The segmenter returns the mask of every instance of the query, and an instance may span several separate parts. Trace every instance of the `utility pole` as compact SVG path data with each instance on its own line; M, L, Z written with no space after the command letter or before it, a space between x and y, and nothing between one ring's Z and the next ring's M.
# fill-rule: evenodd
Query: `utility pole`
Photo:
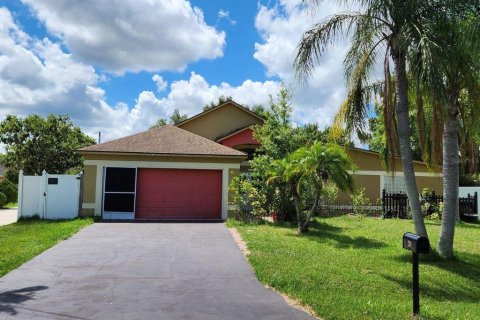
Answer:
M99 131L98 134L98 144L102 143L101 142L101 131Z

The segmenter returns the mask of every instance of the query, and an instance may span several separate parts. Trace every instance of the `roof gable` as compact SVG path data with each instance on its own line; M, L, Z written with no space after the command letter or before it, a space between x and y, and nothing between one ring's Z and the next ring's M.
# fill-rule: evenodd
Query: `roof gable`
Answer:
M182 129L169 125L164 126L111 141L79 149L79 153L129 153L144 154L175 155L210 156L245 157L244 153L234 150Z
M248 126L265 123L263 119L248 109L230 100L220 105L196 115L178 124L177 127L181 128L214 141L221 137Z

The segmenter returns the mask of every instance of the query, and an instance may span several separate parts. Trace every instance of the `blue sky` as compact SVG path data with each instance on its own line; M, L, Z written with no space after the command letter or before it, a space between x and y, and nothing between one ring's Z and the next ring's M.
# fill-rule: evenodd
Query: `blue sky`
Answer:
M24 115L34 113L45 115L51 113L68 114L88 135L100 131L109 139L144 130L160 117L168 117L176 107L190 116L200 111L203 105L217 99L221 95L229 95L242 104L268 104L269 95L275 95L283 81L293 92L294 121L298 123L317 122L322 126L330 124L344 96L341 62L345 49L342 45L333 46L314 74L308 86L301 86L295 81L292 65L297 44L306 27L339 9L329 2L321 3L315 16L300 6L300 0L254 1L173 0L169 1L123 0L114 1L22 0L0 1L0 118L8 114Z

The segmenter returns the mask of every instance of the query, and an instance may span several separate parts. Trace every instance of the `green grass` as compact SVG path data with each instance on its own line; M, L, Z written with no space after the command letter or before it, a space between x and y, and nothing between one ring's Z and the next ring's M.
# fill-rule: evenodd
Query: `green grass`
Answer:
M10 202L3 206L3 208L15 208L17 207L17 203L15 202Z
M29 220L21 220L16 223L0 227L0 277L41 253L59 242L68 238L82 228L92 223L93 219L81 219L58 221L51 221L31 219Z
M411 319L411 254L402 248L402 236L404 232L414 231L412 221L388 220L350 216L339 217L318 219L314 223L309 234L305 236L297 236L295 226L253 225L229 221L227 225L236 227L246 242L251 253L248 258L259 280L298 300L325 319ZM444 261L435 254L421 258L420 272L421 304L422 319L480 319L480 225L462 223L456 229L456 258L451 261ZM433 247L437 243L440 226L439 222L427 220L427 226Z

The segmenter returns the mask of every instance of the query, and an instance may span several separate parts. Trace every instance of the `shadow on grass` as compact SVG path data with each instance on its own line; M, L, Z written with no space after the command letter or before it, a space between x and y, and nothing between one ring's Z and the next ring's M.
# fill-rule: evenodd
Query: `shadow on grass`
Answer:
M428 284L420 280L421 292L422 295L441 302L445 301L466 302L479 302L480 292L480 255L467 253L461 253L461 257L450 260L443 260L435 251L429 255L425 256L420 256L420 264L436 267L466 279L474 285L467 286L457 283L452 285L447 282L443 281L443 278L433 279L430 278ZM389 275L381 275L383 278L396 283L406 289L410 290L412 286L411 279L393 277ZM411 254L403 254L396 257L395 260L402 262L411 262Z
M421 281L420 279L420 292L422 296L442 302L444 301L465 302L479 302L479 290L472 290L471 287L464 286L457 284L453 286L446 283L439 279L433 282L430 278L429 284ZM394 277L390 275L380 274L380 276L387 280L395 283L407 290L411 290L412 286L412 280L398 277Z
M343 234L344 229L340 227L330 225L326 223L320 222L314 219L310 226L310 230L305 234L300 236L313 241L321 242L325 242L327 240L331 241L335 241L335 247L342 249L347 248L352 248L375 249L381 248L387 246L387 244L383 242L366 238L367 237L351 237L347 235ZM289 226L290 229L295 227Z
M423 264L436 267L467 279L478 283L477 287L480 288L480 255L462 252L458 258L458 256L450 260L444 260L434 251L426 256L420 256L420 263ZM394 258L398 261L403 262L411 262L411 254L402 254ZM480 292L477 292L477 301L479 301L478 296Z

